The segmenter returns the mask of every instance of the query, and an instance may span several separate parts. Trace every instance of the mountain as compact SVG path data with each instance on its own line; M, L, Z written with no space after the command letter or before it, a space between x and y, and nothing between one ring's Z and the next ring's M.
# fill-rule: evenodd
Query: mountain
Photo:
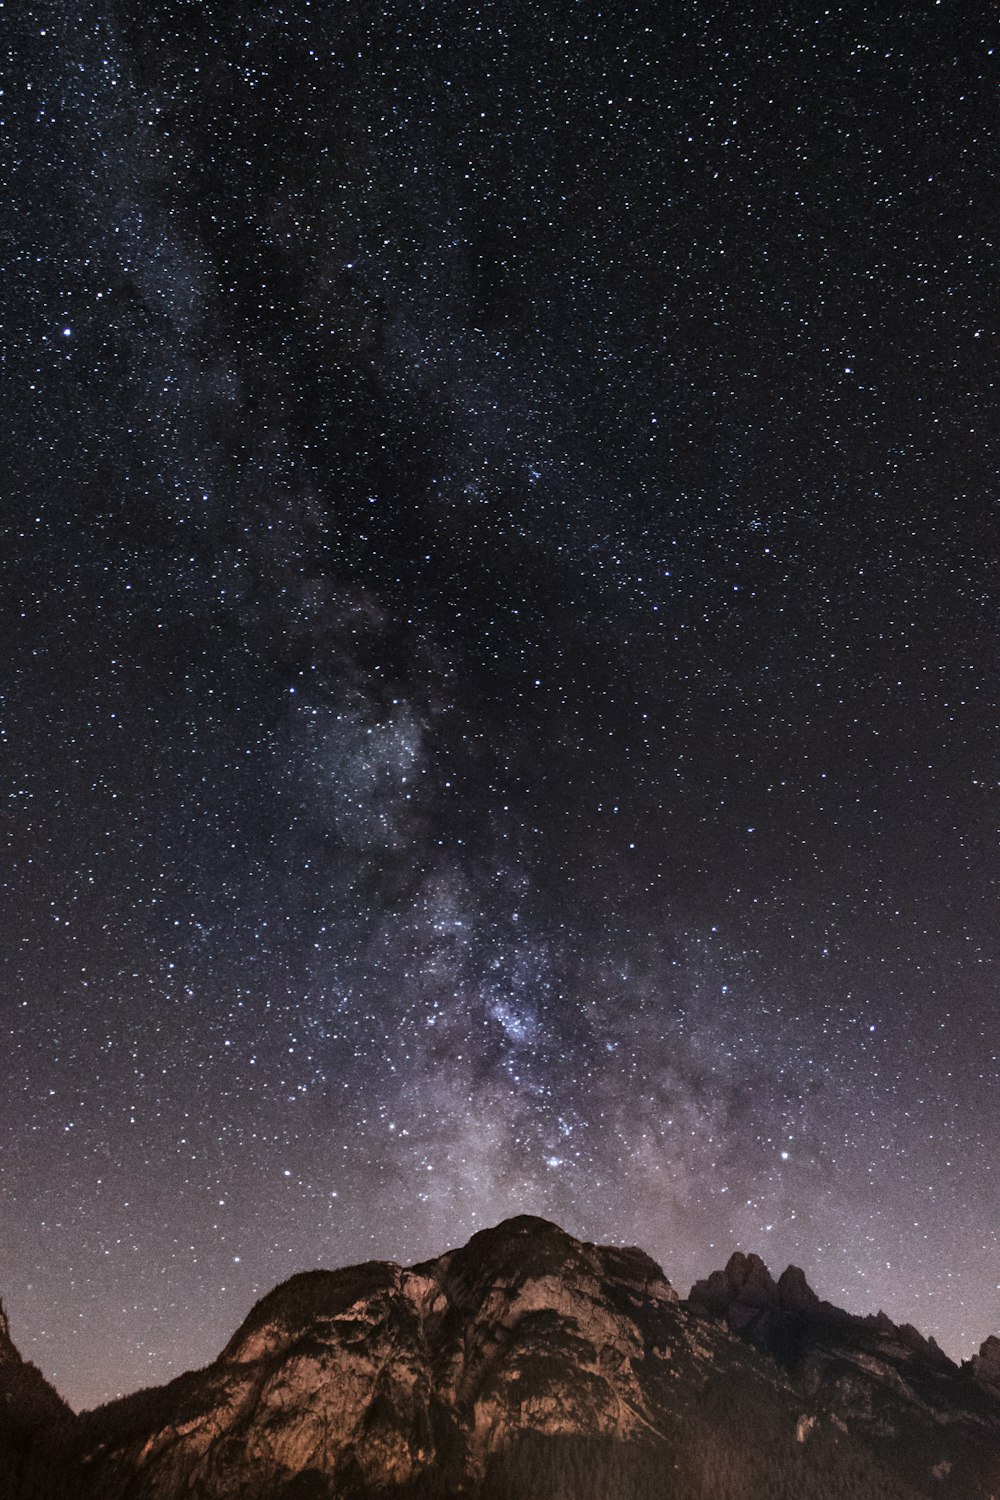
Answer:
M644 1251L582 1243L544 1220L524 1216L478 1234L464 1247L408 1269L387 1261L296 1275L260 1300L212 1365L80 1416L75 1423L64 1494L86 1500L362 1500L382 1496L405 1500L748 1500L987 1500L1000 1498L1000 1340L990 1339L977 1359L959 1368L929 1340L883 1316L859 1319L820 1301L794 1266L775 1281L759 1257L736 1255L682 1301Z
M687 1307L720 1321L749 1346L768 1354L812 1408L804 1420L813 1426L825 1417L840 1430L860 1437L889 1467L923 1494L1000 1497L1000 1450L997 1445L1000 1410L1000 1339L990 1338L970 1364L959 1369L934 1343L909 1324L897 1326L883 1313L859 1318L818 1299L800 1269L789 1266L776 1284L760 1257L736 1253L724 1269L692 1287Z
M0 1500L29 1495L43 1497L53 1493L52 1486L61 1480L67 1461L62 1445L73 1430L73 1414L36 1367L22 1359L10 1336L8 1319L0 1302Z

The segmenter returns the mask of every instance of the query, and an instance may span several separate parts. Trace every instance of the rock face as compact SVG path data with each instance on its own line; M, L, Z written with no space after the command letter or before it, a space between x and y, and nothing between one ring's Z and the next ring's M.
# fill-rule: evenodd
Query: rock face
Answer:
M979 1381L1000 1391L1000 1338L991 1335L983 1343L978 1354L970 1362L970 1373Z
M736 1255L681 1302L657 1265L640 1250L583 1244L541 1219L521 1217L475 1236L465 1247L408 1269L387 1261L294 1276L259 1302L212 1365L77 1418L61 1494L76 1500L363 1500L459 1500L769 1500L776 1494L813 1500L913 1500L919 1496L982 1500L1000 1495L1000 1389L993 1382L1000 1342L990 1339L973 1365L961 1370L919 1334L884 1317L855 1318L819 1300L794 1266L775 1281L759 1257ZM24 1500L50 1495L37 1485L9 1492Z

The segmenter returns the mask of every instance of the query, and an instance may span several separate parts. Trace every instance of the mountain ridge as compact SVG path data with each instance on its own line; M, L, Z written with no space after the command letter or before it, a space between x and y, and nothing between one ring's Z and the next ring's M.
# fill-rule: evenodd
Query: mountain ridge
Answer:
M760 1256L738 1252L681 1299L657 1263L638 1247L601 1246L578 1240L545 1219L522 1215L475 1234L466 1245L407 1268L391 1261L296 1273L257 1301L214 1360L162 1386L139 1391L73 1418L47 1382L35 1388L35 1426L21 1414L14 1484L2 1499L68 1494L86 1500L174 1500L194 1493L208 1500L469 1496L558 1500L565 1494L632 1500L722 1500L731 1495L943 1497L947 1500L995 1500L1000 1490L1000 1338L988 1337L977 1356L960 1366L915 1329L878 1314L860 1318L819 1299L797 1266L774 1278ZM0 1311L0 1386L23 1366Z

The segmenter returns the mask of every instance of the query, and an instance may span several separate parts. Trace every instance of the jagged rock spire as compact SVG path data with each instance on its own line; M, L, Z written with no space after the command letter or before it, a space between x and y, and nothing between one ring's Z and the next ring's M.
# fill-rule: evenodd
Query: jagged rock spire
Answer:
M819 1299L808 1283L802 1269L789 1265L776 1283L762 1259L757 1255L737 1251L730 1258L724 1270L714 1272L705 1280L696 1282L691 1291L689 1300L693 1305L719 1317L725 1317L733 1327L742 1326L760 1311L773 1310L789 1312L808 1312L819 1305Z
M971 1371L977 1380L1000 1389L1000 1338L990 1335L983 1343L977 1355L973 1356L970 1362Z

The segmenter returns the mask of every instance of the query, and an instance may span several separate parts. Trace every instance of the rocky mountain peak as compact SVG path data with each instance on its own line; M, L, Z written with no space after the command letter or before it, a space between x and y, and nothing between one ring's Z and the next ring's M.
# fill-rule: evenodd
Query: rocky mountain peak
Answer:
M972 1357L970 1365L971 1372L976 1379L1000 1391L1000 1338L991 1334L981 1346L978 1354Z
M581 1241L540 1217L519 1216L477 1233L462 1247L407 1269L391 1261L296 1274L259 1301L213 1364L157 1392L126 1399L97 1424L99 1431L136 1432L135 1439L116 1437L111 1470L125 1481L136 1463L142 1467L142 1495L165 1496L193 1489L206 1498L255 1493L253 1484L273 1484L313 1470L359 1488L420 1485L431 1471L460 1486L479 1484L493 1459L527 1434L553 1440L633 1443L658 1431L654 1407L661 1361L673 1375L687 1341L678 1296L655 1261L636 1247L601 1246Z
M787 1311L806 1312L816 1309L820 1304L820 1299L810 1286L802 1269L790 1264L782 1273L777 1284L778 1297L781 1307Z
M450 1300L461 1306L485 1287L522 1288L531 1282L586 1288L587 1295L600 1299L600 1284L608 1280L628 1286L637 1294L677 1302L677 1295L657 1263L643 1251L635 1247L599 1246L580 1241L546 1219L523 1214L475 1234L463 1248L413 1268L413 1275L428 1274Z
M689 1301L694 1307L726 1320L733 1329L742 1329L765 1312L808 1313L820 1307L820 1300L808 1283L802 1269L792 1265L786 1268L776 1283L763 1260L757 1255L737 1251L730 1258L723 1270L714 1272L705 1280L696 1282L691 1290Z

